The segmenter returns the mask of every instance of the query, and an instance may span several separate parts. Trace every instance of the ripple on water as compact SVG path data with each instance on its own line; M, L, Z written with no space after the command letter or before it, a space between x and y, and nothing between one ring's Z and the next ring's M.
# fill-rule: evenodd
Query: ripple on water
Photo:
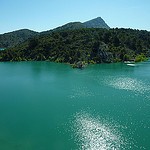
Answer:
M73 86L75 87L71 90L71 94L67 97L72 98L79 98L92 97L96 94L94 93L93 92L93 91L87 87L85 86Z
M78 143L79 149L84 150L112 150L127 149L131 146L125 138L124 139L122 133L117 129L122 127L114 123L114 121L113 121L110 123L107 122L103 120L103 121L97 118L95 118L91 115L87 113L83 112L81 113L77 113L75 116L75 120L74 120L72 129L75 134L76 143Z

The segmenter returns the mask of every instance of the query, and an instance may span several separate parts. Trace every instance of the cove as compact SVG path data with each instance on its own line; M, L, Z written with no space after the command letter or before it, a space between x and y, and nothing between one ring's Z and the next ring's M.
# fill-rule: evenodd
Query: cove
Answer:
M5 150L48 150L93 149L114 149L118 150L123 149L150 149L149 138L150 140L150 81L150 60L144 62L138 63L132 66L122 63L106 64L88 65L85 70L73 69L69 65L42 61L34 62L0 62L0 149Z

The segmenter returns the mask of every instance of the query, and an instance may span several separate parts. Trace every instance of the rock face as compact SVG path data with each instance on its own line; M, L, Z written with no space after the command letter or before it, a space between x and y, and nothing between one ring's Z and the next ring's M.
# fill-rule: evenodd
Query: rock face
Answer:
M80 61L78 62L72 65L74 66L71 67L75 68L84 69L86 65L85 64L84 62Z
M103 28L110 29L110 28L101 17L97 17L97 18L91 20L83 23L85 24L85 25L90 28Z

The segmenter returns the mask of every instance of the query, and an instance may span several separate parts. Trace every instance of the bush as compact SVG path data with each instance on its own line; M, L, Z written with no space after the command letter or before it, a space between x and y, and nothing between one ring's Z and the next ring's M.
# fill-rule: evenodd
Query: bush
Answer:
M129 61L131 57L130 55L126 54L125 54L123 58L124 61Z
M113 61L116 62L121 62L121 59L119 58L117 58Z
M142 53L140 53L142 54L136 57L135 58L135 62L139 62L142 61L147 60L146 56Z
M72 66L72 68L76 68L76 64L74 63Z
M91 63L89 64L95 64L97 63L92 60L88 61Z

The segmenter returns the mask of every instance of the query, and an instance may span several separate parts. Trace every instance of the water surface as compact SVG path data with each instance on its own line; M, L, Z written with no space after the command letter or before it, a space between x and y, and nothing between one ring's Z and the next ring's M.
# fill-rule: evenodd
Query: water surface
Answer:
M147 61L131 66L121 63L92 65L83 70L73 69L68 65L48 62L1 62L0 65L0 149L5 150L72 150L76 149L87 150L95 149L106 150L115 150L130 149L134 150L139 149L150 149L150 145L149 141L150 137L150 61Z
M5 48L0 48L0 50L5 50Z

